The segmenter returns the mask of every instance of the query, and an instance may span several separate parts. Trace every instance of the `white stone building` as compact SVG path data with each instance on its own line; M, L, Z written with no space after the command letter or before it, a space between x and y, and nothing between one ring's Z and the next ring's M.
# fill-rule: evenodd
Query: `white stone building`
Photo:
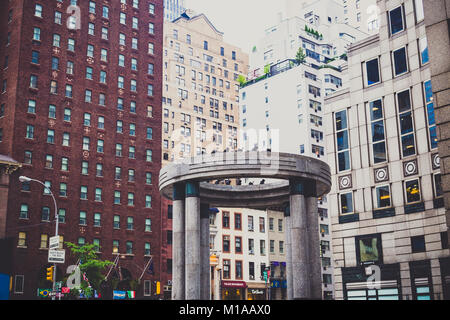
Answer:
M300 16L307 16L307 20L297 17L282 20L277 26L267 29L266 37L260 41L251 54L251 69L247 83L240 89L240 118L243 135L241 139L244 147L252 151L255 147L296 154L301 154L326 160L323 120L324 96L340 89L346 80L341 71L346 62L346 48L357 39L362 39L368 35L342 23L344 8L333 0L321 0L302 7ZM333 289L331 253L331 236L328 215L327 198L323 197L320 202L318 216L320 220L320 231L324 298L328 299L333 297ZM298 64L294 59L300 46L306 55L304 63ZM252 139L261 132L268 132L267 137L259 136L257 141ZM331 12L336 15L329 21L328 17ZM327 7L336 9L331 11L322 8Z
M213 299L218 300L268 300L268 290L269 282L264 280L263 273L269 266L268 222L266 212L250 209L220 208L217 214L211 216L210 225L210 243L211 253L218 257L218 265L212 268L213 278L212 283Z

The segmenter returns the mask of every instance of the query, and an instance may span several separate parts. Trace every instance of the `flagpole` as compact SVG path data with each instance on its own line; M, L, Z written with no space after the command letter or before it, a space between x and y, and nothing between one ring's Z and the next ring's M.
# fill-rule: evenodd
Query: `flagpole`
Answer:
M150 258L147 264L144 269L144 270L141 275L139 279L139 284L144 274L153 258L154 257L150 257Z

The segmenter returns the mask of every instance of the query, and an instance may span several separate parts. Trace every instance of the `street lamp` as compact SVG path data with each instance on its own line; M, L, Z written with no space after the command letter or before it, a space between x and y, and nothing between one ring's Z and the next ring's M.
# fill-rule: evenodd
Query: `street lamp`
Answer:
M58 236L59 219L59 215L57 209L57 205L56 200L50 188L45 185L45 183L41 182L41 181L24 176L20 176L19 179L20 182L32 182L30 181L36 182L44 186L44 190L45 189L49 192L53 199L54 204L55 218L56 222L55 229L55 236ZM56 263L54 263L53 284L53 292L55 292L56 270ZM55 296L53 295L51 300L55 300Z

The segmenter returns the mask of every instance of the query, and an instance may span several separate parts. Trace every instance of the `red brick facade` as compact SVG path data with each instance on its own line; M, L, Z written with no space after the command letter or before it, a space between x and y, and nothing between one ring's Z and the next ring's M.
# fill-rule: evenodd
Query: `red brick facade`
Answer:
M14 294L14 278L11 299L34 298L38 287L42 287L43 271L47 264L47 249L40 249L41 234L54 235L54 223L41 222L42 207L50 207L50 217L54 216L52 198L43 194L43 186L31 182L29 191L24 191L17 177L24 175L42 181L50 181L59 209L66 209L65 223L59 223L59 234L64 236L64 241L75 242L81 237L91 244L94 238L100 240L102 259L114 260L112 240L119 240L119 253L126 254L126 241L132 241L132 254L124 255L118 264L130 272L133 279L139 278L150 257L144 255L145 243L150 243L154 274L144 273L142 280L152 280L151 295L155 291L154 281L163 281L162 286L167 283L166 258L161 256L162 250L161 201L158 186L159 171L161 166L161 118L163 11L162 0L118 1L105 0L79 1L81 29L69 30L65 22L69 15L65 12L71 1L13 0L2 2L0 6L0 88L7 79L5 92L0 93L0 103L4 110L0 115L0 126L3 132L0 144L0 152L24 163L21 169L11 175L7 214L7 236L14 239L13 269L12 276L24 275L23 294ZM26 232L26 248L17 248L19 232ZM28 205L28 218L19 218L23 204ZM30 88L30 75L37 75L37 89ZM120 215L120 228L113 228L113 215ZM67 196L60 196L60 183L67 184ZM94 213L101 213L100 226L94 226ZM26 138L27 126L33 126L33 139ZM81 186L87 187L87 200L81 200ZM32 151L31 165L26 163L25 151ZM80 225L80 211L86 212L86 224ZM115 191L120 191L120 204L114 204ZM127 230L128 217L134 218L132 230ZM66 97L66 85L72 86L72 97ZM151 232L145 231L146 219L151 219ZM100 72L106 72L106 83L100 83ZM116 155L116 144L122 144L121 156ZM56 23L55 12L61 12L61 24ZM57 93L51 93L51 81L57 84ZM35 101L35 111L29 111L29 100ZM96 188L101 189L101 201L96 200ZM68 256L62 270L74 262ZM87 174L82 174L83 163L88 163ZM34 40L35 28L40 28L38 40ZM91 102L86 102L86 90L90 90ZM45 168L49 163L47 156L52 156L52 168ZM137 298L143 295L142 285L136 292ZM120 178L116 177L116 167L122 168ZM154 34L149 33L149 23L154 24ZM120 34L125 35L125 45L120 44ZM132 80L136 80L137 90L131 90ZM153 95L148 95L148 85L153 85ZM69 38L75 41L74 48L69 48ZM120 55L124 55L124 66L119 65ZM70 73L68 62L73 62L73 74ZM148 74L149 64L153 64L153 74ZM118 98L123 99L123 110L118 105ZM119 77L123 77L123 88L119 88ZM153 54L148 51L149 43L153 43ZM63 158L68 161L68 168L63 168ZM121 121L122 133L118 132L118 121ZM70 138L68 146L63 146L66 137ZM55 136L48 143L49 131ZM136 59L137 68L132 67L132 59ZM97 172L97 164L102 165L101 172ZM120 15L125 18L125 24L120 22ZM133 48L133 41L137 41L137 49ZM93 57L87 56L93 47ZM107 41L101 36L107 32ZM49 110L49 105L55 106L55 110ZM151 195L151 208L147 203ZM32 62L37 56L38 51L38 62ZM88 33L93 26L93 35ZM134 156L130 147L135 147ZM92 80L86 76L92 73ZM151 173L151 182L147 173Z

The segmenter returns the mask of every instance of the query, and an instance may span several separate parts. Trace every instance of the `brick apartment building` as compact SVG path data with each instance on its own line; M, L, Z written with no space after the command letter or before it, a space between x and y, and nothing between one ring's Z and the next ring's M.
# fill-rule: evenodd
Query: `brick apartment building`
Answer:
M45 182L55 194L59 213L59 233L63 240L75 243L94 243L98 245L100 258L113 261L119 253L120 259L110 278L118 277L121 290L136 290L136 297L154 297L156 280L167 284L166 261L161 255L161 213L158 180L161 163L161 114L163 19L163 0L82 1L70 0L9 0L0 3L0 153L20 163L21 167L9 175L8 198L0 202L2 227L0 237L12 243L10 275L12 279L11 299L35 299L37 288L50 288L51 284L45 281L49 237L55 235L53 200L38 183L20 183L18 178L22 175ZM66 266L76 263L66 251L66 264L58 266L57 281L66 276ZM142 280L138 288L130 288L130 280L138 279L142 275ZM144 270L147 264L153 268L153 274Z

